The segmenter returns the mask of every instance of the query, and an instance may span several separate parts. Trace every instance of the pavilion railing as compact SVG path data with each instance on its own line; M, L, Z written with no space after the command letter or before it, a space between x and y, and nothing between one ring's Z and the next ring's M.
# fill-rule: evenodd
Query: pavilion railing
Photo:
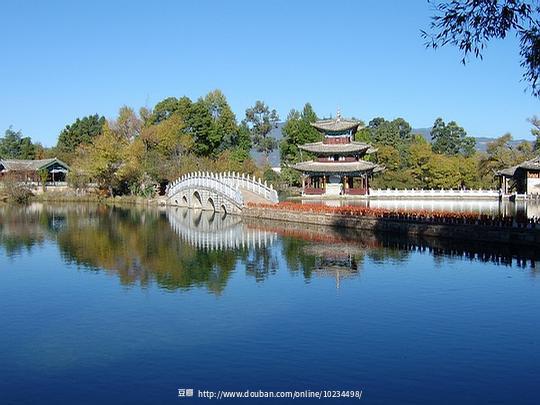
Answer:
M320 188L306 187L305 189L304 187L303 194L306 195L320 195L324 194L326 190L324 188Z

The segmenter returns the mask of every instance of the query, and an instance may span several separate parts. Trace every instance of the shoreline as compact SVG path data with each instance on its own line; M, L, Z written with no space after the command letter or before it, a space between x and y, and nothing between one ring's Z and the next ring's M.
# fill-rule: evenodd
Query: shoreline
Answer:
M296 223L302 224L319 225L336 230L351 229L365 230L376 233L382 233L397 234L405 236L439 238L462 240L468 240L480 242L493 242L524 246L540 246L540 228L510 227L470 224L435 223L419 220L406 220L391 218L360 216L332 213L320 213L256 207L246 207L241 214L244 217Z

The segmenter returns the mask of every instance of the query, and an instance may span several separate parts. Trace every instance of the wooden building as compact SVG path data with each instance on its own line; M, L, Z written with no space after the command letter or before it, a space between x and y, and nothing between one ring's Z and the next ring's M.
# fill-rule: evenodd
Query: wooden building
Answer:
M47 183L55 184L65 182L66 180L66 176L70 169L68 165L56 158L49 159L31 160L9 159L0 159L0 176L10 175L14 176L18 181L25 182L41 182L41 171L47 171Z
M505 169L501 170L496 173L499 179L499 185L503 194L508 194L513 193L529 195L540 195L540 157L536 157L536 158L526 161L518 165Z
M316 155L316 160L305 161L292 166L302 173L302 189L303 195L369 195L369 181L373 173L382 170L381 166L361 159L366 155L375 151L369 144L354 141L354 136L358 129L360 121L342 119L338 111L336 119L322 120L310 124L324 135L324 141L299 145L299 149Z

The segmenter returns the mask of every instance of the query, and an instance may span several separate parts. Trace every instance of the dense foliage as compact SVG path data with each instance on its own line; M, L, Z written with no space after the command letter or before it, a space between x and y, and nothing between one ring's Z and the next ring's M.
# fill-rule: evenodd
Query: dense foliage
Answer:
M279 117L276 110L271 110L263 101L257 101L254 106L246 110L246 117L243 123L249 130L253 139L253 143L258 152L262 152L265 156L268 163L268 155L277 147L277 141L269 135L272 129L276 128Z
M138 113L126 106L120 108L117 119L104 121L98 132L84 141L63 150L69 153L72 166L71 181L75 184L93 181L110 194L130 194L151 196L164 189L167 183L188 172L195 171L239 171L262 176L262 172L251 159L249 153L253 143L261 136L267 136L263 132L254 130L255 126L249 127L245 122L239 125L222 91L216 90L194 101L186 97L169 97L156 104L153 110L143 108ZM251 108L246 113L246 121L250 122L253 116ZM269 125L273 124L271 111ZM257 102L256 107L261 103L267 110L265 103ZM263 125L266 120L263 110Z
M4 137L0 138L0 159L32 159L39 158L39 152L42 147L38 144L33 144L30 137L24 137L20 131L16 131L9 127L5 132Z
M169 97L157 103L153 109L141 108L138 112L127 106L120 107L117 117L108 120L97 114L78 119L61 131L55 148L45 149L10 127L0 139L0 158L32 159L56 156L70 164L69 182L78 190L92 182L109 195L130 194L149 197L163 191L167 183L186 173L194 171L237 171L252 174L284 187L300 185L300 175L290 165L315 157L299 149L299 145L322 140L322 134L311 125L318 117L310 103L306 103L302 110L291 110L282 128L283 138L279 144L282 162L281 174L277 174L267 165L259 168L249 155L253 147L267 156L278 144L270 133L277 126L278 114L260 100L247 110L244 118L239 124L222 91L215 90L194 101L187 97ZM385 167L384 172L374 176L371 186L375 188L492 188L497 186L494 175L497 170L518 164L539 154L538 143L524 142L516 146L509 133L488 144L486 152L476 152L474 139L455 121L446 122L441 118L436 119L430 131L431 140L414 133L410 124L402 117L391 120L376 116L365 127L362 121L355 139L373 145L373 153L363 157ZM532 134L540 138L540 119L531 117Z
M281 157L283 166L282 171L282 178L289 184L298 184L300 181L300 176L298 172L288 167L290 165L312 157L309 153L301 151L297 146L307 143L322 141L322 135L310 124L317 120L317 116L310 103L306 103L302 111L291 110L282 129L283 138L280 144Z
M56 150L59 158L69 163L72 161L73 153L79 145L88 144L92 142L101 132L105 121L105 117L95 114L81 119L77 118L75 122L65 127L61 132L58 139Z

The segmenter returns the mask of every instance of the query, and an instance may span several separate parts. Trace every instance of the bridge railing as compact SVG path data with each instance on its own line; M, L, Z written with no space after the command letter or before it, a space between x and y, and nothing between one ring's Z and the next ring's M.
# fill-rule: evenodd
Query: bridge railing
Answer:
M277 192L272 185L268 185L266 181L263 182L259 177L258 181L254 176L247 175L243 173L242 174L235 172L227 172L219 174L223 176L224 181L232 185L252 192L263 197L264 198L273 203L277 203L279 201Z
M243 206L243 197L238 188L227 182L219 174L207 172L194 172L182 176L167 187L166 194L169 198L185 189L202 188L208 189L220 194L229 199L239 206Z

